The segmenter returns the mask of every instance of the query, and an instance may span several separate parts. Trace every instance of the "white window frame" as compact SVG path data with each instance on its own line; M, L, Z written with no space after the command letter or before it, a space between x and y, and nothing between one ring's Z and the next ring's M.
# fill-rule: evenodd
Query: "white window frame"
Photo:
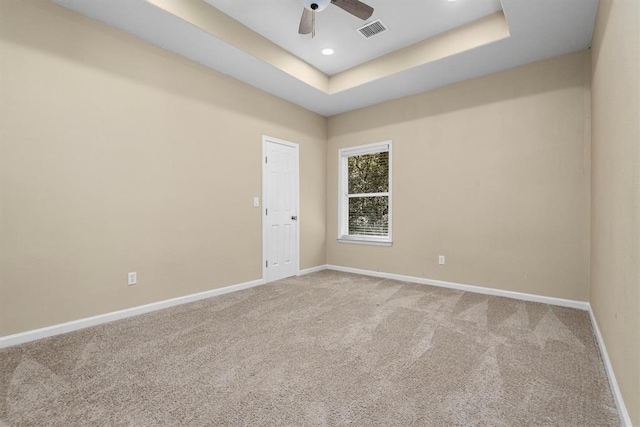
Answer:
M382 142L351 147L340 149L338 153L338 234L337 240L342 243L350 243L374 245L388 246L392 245L392 181L392 140ZM389 189L388 194L389 206L388 233L388 237L365 236L351 235L346 234L348 227L348 212L346 219L344 214L348 207L344 210L344 204L348 204L348 157L358 155L379 153L387 151L389 154ZM387 193L372 193L371 196L382 195L386 195Z

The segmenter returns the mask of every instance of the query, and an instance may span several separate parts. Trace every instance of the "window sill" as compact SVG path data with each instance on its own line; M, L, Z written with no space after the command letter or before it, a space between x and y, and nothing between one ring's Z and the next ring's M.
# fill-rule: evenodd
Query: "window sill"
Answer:
M377 240L373 240L353 238L339 238L336 240L340 243L344 243L357 244L365 245L384 246L392 246L392 241Z

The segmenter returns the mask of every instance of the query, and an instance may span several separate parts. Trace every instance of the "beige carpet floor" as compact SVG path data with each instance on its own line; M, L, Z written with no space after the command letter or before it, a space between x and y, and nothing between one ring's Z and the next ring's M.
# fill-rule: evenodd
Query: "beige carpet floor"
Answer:
M463 425L510 426L545 425L568 426L620 426L619 420L587 312L577 310L337 272L325 271L168 309L6 349L0 351L0 424L16 425L295 425L420 425L443 426Z

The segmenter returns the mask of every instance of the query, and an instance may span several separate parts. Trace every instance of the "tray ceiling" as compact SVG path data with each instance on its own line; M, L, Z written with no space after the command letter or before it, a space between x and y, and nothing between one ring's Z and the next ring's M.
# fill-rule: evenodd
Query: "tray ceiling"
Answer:
M325 116L330 116L548 58L590 47L598 0L421 0L370 0L366 2L377 10L367 22L353 17L333 5L317 15L317 35L315 39L296 34L302 6L297 0L109 0L51 0L59 4L118 28L144 40L169 50ZM365 41L354 29L380 18L390 30ZM324 57L318 52L325 47L335 49L334 56Z
M331 75L405 47L422 40L480 19L502 10L500 0L417 1L385 0L387 1L374 0L367 3L375 7L374 15L367 21L363 21L334 6L330 6L316 15L316 37L298 35L298 26L304 5L298 0L280 0L266 1L244 0L204 0L224 13L327 74ZM379 18L389 30L367 40L357 32L357 28ZM332 48L336 52L329 58L321 53L323 48Z

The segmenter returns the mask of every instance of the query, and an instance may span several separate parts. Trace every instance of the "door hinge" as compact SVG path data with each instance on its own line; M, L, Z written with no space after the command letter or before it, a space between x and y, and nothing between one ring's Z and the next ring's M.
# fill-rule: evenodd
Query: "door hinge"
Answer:
M268 209L269 208L265 209L265 215L268 215Z
M265 163L268 163L268 158L269 157L265 156Z
M266 267L268 267L268 261L266 261Z

